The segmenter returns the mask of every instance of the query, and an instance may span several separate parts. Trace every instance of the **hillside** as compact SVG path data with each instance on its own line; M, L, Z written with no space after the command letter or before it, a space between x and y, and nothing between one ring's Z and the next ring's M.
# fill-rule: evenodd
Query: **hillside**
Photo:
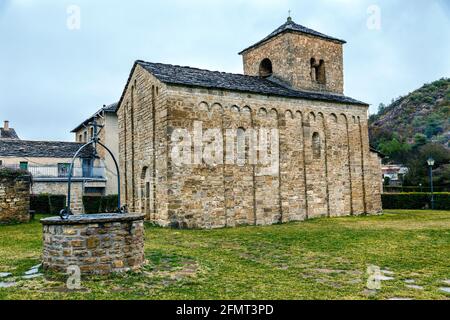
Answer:
M381 143L395 139L400 142L412 145L417 144L436 143L449 148L450 124L450 79L442 79L425 85L419 89L409 94L394 101L388 106L380 105L379 114L370 116L370 129L371 143L376 147L380 147Z

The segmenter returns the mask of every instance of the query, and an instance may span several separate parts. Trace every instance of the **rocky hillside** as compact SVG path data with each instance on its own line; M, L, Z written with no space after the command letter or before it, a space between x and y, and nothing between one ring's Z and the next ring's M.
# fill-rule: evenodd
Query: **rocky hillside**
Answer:
M378 147L382 144L393 140L413 146L419 144L435 143L450 148L449 144L450 132L450 79L442 79L425 85L419 89L409 94L394 101L388 106L380 105L378 114L370 116L370 130L371 142L373 146Z

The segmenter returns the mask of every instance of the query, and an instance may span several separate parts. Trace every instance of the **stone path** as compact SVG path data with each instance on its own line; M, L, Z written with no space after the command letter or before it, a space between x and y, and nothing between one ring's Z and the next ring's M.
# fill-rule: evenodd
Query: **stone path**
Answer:
M417 285L406 285L406 287L411 289L418 290L424 290L424 287Z
M10 288L15 286L18 284L15 282L0 282L0 288Z
M395 272L392 271L386 268L381 270L381 275L378 276L377 280L382 281L388 281L395 280ZM422 286L417 284L415 279L405 279L403 281L406 287L413 290L417 290L422 291L426 289ZM447 285L439 288L440 291L450 295L450 280L448 279L442 281L442 284ZM364 295L369 296L374 296L379 292L376 290L371 290L365 289L363 292ZM409 298L398 297L394 297L387 300L414 300Z
M12 274L10 273L0 273L0 278L6 278L12 276Z
M22 279L28 280L37 278L42 277L43 277L43 274L39 273L35 274L32 274L23 276Z
M34 275L38 273L39 273L38 269L30 269L29 271L25 272L25 276Z
M445 293L450 294L450 287L441 287L440 290L441 291Z
M383 275L381 275L377 277L377 280L384 281L390 281L395 279L394 277L390 277Z
M38 264L38 265L32 267L26 272L25 273L23 277L22 275L22 279L31 280L29 279L34 279L40 277L44 276L43 275L42 273L39 273L39 268L41 268L42 264Z

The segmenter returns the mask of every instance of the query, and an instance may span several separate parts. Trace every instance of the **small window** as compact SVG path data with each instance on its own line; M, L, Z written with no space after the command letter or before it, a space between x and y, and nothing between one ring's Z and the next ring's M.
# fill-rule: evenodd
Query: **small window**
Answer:
M325 66L325 62L324 60L320 60L319 63L319 65L317 69L317 82L321 84L325 84L326 82Z
M326 82L325 61L321 60L317 61L315 58L311 58L310 62L311 68L311 74L310 74L312 82L315 82L321 84L326 84Z
M28 162L20 162L20 169L23 170L28 170Z
M320 136L318 132L315 132L312 137L312 141L313 157L315 159L320 159L321 157L321 141Z
M271 60L266 58L267 59L262 60L261 64L260 62L259 73L260 77L265 78L270 77L273 73L272 63Z
M85 130L84 135L84 142L87 142L87 133Z
M3 166L3 162L4 161L0 160L0 167Z
M58 166L58 177L68 177L70 168L70 164L68 163L59 163Z

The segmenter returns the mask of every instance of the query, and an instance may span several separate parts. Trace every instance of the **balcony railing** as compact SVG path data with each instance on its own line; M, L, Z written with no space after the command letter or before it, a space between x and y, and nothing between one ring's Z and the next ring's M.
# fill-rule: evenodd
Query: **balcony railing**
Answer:
M68 178L69 174L69 166L63 165L51 165L43 166L30 165L25 169L35 178L62 178L60 179ZM101 179L105 178L105 167L74 167L73 172L73 178L86 178ZM5 165L2 167L6 167L14 169L21 169L21 165Z

